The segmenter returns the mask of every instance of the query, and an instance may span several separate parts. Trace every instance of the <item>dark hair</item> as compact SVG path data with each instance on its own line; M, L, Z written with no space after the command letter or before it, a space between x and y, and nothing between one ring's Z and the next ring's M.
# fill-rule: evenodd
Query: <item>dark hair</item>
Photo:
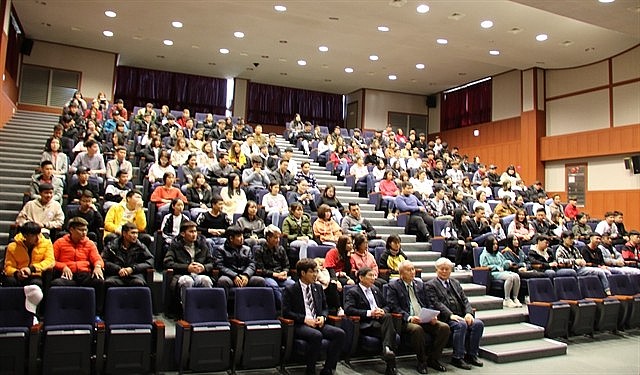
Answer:
M353 236L354 245L354 249L358 249L363 243L367 242L367 238L365 234L361 233L358 233Z
M81 196L81 198L83 198L87 197L91 199L95 198L94 197L93 193L89 190L83 190Z
M315 269L317 268L317 264L316 263L313 259L308 258L304 258L297 261L296 266L296 270L298 275L299 275L304 271L305 273Z
M69 229L73 228L73 229L84 226L88 226L88 223L84 218L80 217L73 217L68 221L68 225L67 223Z
M236 190L233 186L233 182L237 177L240 181L240 184L242 181L240 175L239 175L235 173L230 173L228 177L228 182L227 186L228 190L227 192L230 199L233 199L233 195L240 195L240 185Z
M233 226L229 226L225 231L225 237L228 239L234 236L241 235L243 235L243 231L241 227L237 225L231 225Z
M327 212L331 212L331 207L326 204L321 204L317 209L318 218L324 220L325 220L325 216Z
M539 243L543 241L545 241L549 242L549 240L550 240L548 236L544 235L538 235L537 239L537 243Z
M175 208L175 207L178 202L181 202L181 199L179 198L173 198L170 204L170 212L173 216Z
M273 187L274 186L278 185L278 186L280 185L279 182L278 182L274 180L275 181L271 181L269 184L269 190L270 192Z
M40 168L43 168L48 165L53 165L52 161L48 160L43 160L40 164Z
M175 177L175 174L172 172L165 172L163 175L162 180L164 185L164 183L166 183L168 177L172 176Z
M30 235L40 234L41 232L41 226L37 223L29 221L29 222L24 223L19 229L19 234L20 232L23 236Z
M138 229L136 225L135 224L130 222L126 222L126 223L122 225L121 230L122 233L131 231L132 230L136 230Z
M536 210L536 215L539 212L544 212L546 216L546 211L544 207L541 207Z
M242 217L249 219L248 210L250 206L251 205L255 205L257 208L258 204L254 201L252 200L248 200L245 206L243 213L242 212ZM262 220L256 215L254 219L255 220Z
M499 250L497 248L495 252L494 252L493 248L494 244L497 244L498 242L494 236L492 235L491 235L487 237L484 244L485 246L486 251L492 254L493 254Z
M197 225L195 222L188 220L187 221L183 221L180 226L180 233L182 233L189 229L193 227L196 227L197 229Z
M576 221L580 221L583 217L588 216L588 214L584 212L581 212L577 214L575 218Z
M223 201L223 198L218 194L213 194L211 202L212 206L217 204L219 202Z
M301 203L297 202L292 202L289 206L289 212L292 213L299 208L303 210L303 207Z
M90 139L83 143L83 144L87 149L91 148L94 144L98 144L97 143L94 139Z
M484 211L485 209L486 208L481 205L479 205L474 208L474 213L479 213L480 211Z
M327 194L327 192L330 190L328 189L333 189L334 195L333 199L337 199L336 196L336 190L335 185L331 184L327 184L325 187L324 191L323 189L322 197L329 198Z
M372 271L372 268L366 266L361 268L360 268L357 273L358 278L363 277L365 277L368 273Z
M126 199L127 198L133 197L136 193L137 194L141 196L142 196L142 194L139 190L135 189L128 191L126 195Z
M400 244L401 244L401 239L399 235L395 234L390 234L386 241L386 246L385 244L386 249L390 249L390 247L391 243L396 242Z

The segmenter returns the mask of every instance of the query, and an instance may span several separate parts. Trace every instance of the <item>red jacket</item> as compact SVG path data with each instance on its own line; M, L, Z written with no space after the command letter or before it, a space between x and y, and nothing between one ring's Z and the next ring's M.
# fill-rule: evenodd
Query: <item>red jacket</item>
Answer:
M69 233L56 241L53 245L54 251L54 256L56 261L54 269L62 272L65 266L69 267L72 273L83 272L91 272L97 264L104 268L104 262L98 251L94 242L85 237L83 240L76 244L71 241Z
M622 249L621 253L624 260L629 261L638 261L638 254L640 253L640 249L636 246L630 242L627 242Z

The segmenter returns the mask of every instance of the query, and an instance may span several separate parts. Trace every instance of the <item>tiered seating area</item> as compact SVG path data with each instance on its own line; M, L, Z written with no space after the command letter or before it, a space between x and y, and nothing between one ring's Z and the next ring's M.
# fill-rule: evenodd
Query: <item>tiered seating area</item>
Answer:
M566 343L545 338L545 328L528 323L529 315L527 307L519 309L503 309L503 298L489 295L485 286L474 284L471 271L463 270L452 274L462 285L473 306L477 311L477 316L484 321L486 327L481 343L481 356L496 363L504 363L567 354ZM32 173L39 163L42 147L57 120L57 116L26 112L19 112L0 131L0 175L2 179L0 186L0 245L3 253L8 242L10 229L22 204L23 192L27 190ZM405 228L395 219L388 219L384 211L376 210L375 200L361 196L349 186L349 179L343 181L319 164L311 161L311 170L316 176L320 188L330 184L336 185L336 195L345 207L350 201L359 203L364 217L370 221L383 240L392 234L398 234L402 240L402 249L421 272L422 280L427 281L435 277L435 260L441 256L441 252L433 251L431 242L417 242L415 235L405 233ZM166 337L160 369L172 371L178 369L178 364L172 354L175 348L176 338L175 322L164 315L162 296L163 274L158 270L151 286L155 316L166 323ZM300 150L295 149L293 158L298 164L311 159ZM278 134L277 143L281 150L292 145ZM138 166L134 164L137 188L143 190ZM150 212L149 223L156 219ZM154 243L152 251L158 254Z

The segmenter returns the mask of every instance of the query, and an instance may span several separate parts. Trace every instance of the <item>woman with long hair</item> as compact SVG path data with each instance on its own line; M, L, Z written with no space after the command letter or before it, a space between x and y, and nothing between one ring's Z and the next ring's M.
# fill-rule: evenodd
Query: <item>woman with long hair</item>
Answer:
M245 244L251 248L256 245L266 243L264 236L265 222L257 215L258 207L256 201L249 200L246 205L241 217L238 219L237 224L243 231L244 240Z
M229 152L229 162L237 171L241 171L247 164L247 160L246 155L242 152L241 147L241 142L234 142Z
M509 267L510 271L518 273L521 279L537 278L548 277L544 273L533 269L521 246L519 239L516 236L508 235L505 248L501 251L506 260L510 262Z
M242 214L247 203L247 198L245 192L241 188L241 179L239 175L234 173L231 173L228 178L228 184L221 189L220 195L222 196L224 204L222 211L227 215L229 219L233 221L234 214Z
M401 247L401 239L399 235L395 234L391 234L386 241L385 251L382 254L378 262L378 266L380 270L390 270L389 278L399 278L399 264L403 261L408 259L407 255L403 251Z
M334 245L339 237L342 233L341 227L332 219L331 208L325 204L319 206L317 211L318 217L313 225L313 229L314 237L320 240L324 244Z
M161 181L164 174L168 172L175 174L175 170L170 163L170 153L166 150L161 150L158 157L158 162L154 163L150 168L148 174L149 181L153 184L153 183Z
M514 219L509 225L507 231L507 235L516 237L521 245L531 244L534 237L536 233L534 228L528 220L526 212L522 209L518 209L515 215Z
M187 142L186 138L182 137L177 139L174 147L171 153L171 157L170 159L171 163L174 168L178 168L187 162L190 155L190 152L187 146Z
M285 197L280 192L280 184L276 181L272 181L269 185L269 192L263 196L262 205L267 213L267 217L271 223L279 227L281 219L289 215L289 208Z
M386 202L387 208L387 219L391 220L395 219L396 207L396 198L400 193L400 191L394 180L393 172L390 170L386 170L384 174L384 178L380 181L379 186L379 190L381 194L381 199Z
M61 143L59 138L52 137L48 142L45 147L45 151L43 152L41 157L41 161L47 160L53 162L54 171L54 175L55 175L65 181L69 166L68 156L61 150Z
M446 243L445 250L449 248L456 248L455 259L456 269L460 270L464 268L470 269L473 264L473 248L478 246L478 243L472 241L471 232L467 226L467 222L469 218L463 209L455 209L454 211L453 218L444 229L442 234L445 238ZM442 255L446 257L447 253Z
M192 184L197 173L202 173L201 168L197 164L197 156L194 152L188 155L188 156L184 164L180 166L183 177L184 178L182 182L183 186L185 186L184 191L186 191L186 185Z
M493 279L504 280L504 294L503 307L512 308L523 307L518 298L520 287L520 278L517 273L509 271L511 263L498 251L499 247L497 242L494 237L490 236L485 242L485 250L481 253L479 261L481 266L489 268Z
M201 213L209 211L211 207L212 195L212 191L209 185L207 184L205 176L202 173L198 172L194 176L193 181L187 186L186 195L188 202L190 213L193 218L195 218Z
M517 213L517 209L512 203L513 199L510 195L506 195L500 200L502 201L495 206L494 212L502 218L504 218L511 215L515 215Z
M340 235L337 241L336 247L329 250L326 255L324 265L329 272L331 279L338 281L340 286L349 285L354 285L355 283L352 277L351 259L354 249L352 238L348 235Z
M344 212L344 208L340 201L336 195L336 187L332 184L327 184L322 194L320 204L324 204L330 207L332 216L333 219L340 225Z

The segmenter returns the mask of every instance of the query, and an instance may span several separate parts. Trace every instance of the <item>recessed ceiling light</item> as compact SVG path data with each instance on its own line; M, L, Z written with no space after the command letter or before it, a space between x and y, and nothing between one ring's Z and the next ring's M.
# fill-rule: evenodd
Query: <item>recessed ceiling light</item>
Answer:
M244 38L245 34L244 33L240 31L237 31L233 33L234 37L239 38Z
M71 28L72 31L81 31L81 28L73 26Z
M194 49L200 49L200 46L198 45L192 45L191 48Z
M601 3L611 3L615 1L616 0L597 0Z
M166 57L163 55L156 55L157 58L163 59Z
M284 58L279 58L278 61L281 62L285 62L288 61Z
M377 30L382 32L386 32L390 31L390 28L388 26L384 26L382 25L377 27Z
M321 67L325 69L327 69L329 67L328 64L322 64Z
M388 79L391 80L396 80L397 78L397 76L393 74L392 74L388 76Z
M114 35L114 33L112 31L106 30L104 32L103 30L103 35L107 37L113 37Z
M306 61L301 59L302 60L298 60L297 63L298 65L303 66L307 65L307 62Z
M222 54L228 54L230 52L229 49L224 48L220 48L219 51Z
M321 52L326 52L330 49L326 46L319 46L318 49Z
M280 5L275 5L274 8L275 11L280 12L285 12L287 10L286 6Z
M143 38L143 37L138 35L134 35L133 37L132 35L132 39L137 40L142 40Z
M536 40L539 41L546 41L548 39L548 35L546 34L540 34L536 36Z
M523 29L518 27L515 27L511 28L508 32L513 34L517 34L523 31Z
M500 54L501 53L497 50L490 50L489 53L491 55L496 56Z
M415 65L416 68L422 70L420 69L425 69L425 65L421 63L419 63Z
M243 51L239 53L241 57L242 56L249 56L248 52Z
M376 55L370 55L369 58L371 61L375 61L379 60L379 57Z
M416 9L417 12L423 14L429 12L430 8L429 6L425 4L420 4L422 5L418 5Z
M493 27L493 22L489 20L485 20L480 23L481 27L487 29Z
M118 15L117 14L116 12L111 10L108 10L104 12L105 16L109 17L110 18L114 18Z
M439 44L444 45L448 44L448 40L443 38L439 38L435 41Z
M167 40L169 39L163 41L164 46L165 45L167 46L171 46L175 43L171 40Z
M176 28L181 28L183 27L183 23L179 21L173 21L172 24L173 27Z
M354 71L354 69L350 67L347 67L343 70L347 73L353 73Z

